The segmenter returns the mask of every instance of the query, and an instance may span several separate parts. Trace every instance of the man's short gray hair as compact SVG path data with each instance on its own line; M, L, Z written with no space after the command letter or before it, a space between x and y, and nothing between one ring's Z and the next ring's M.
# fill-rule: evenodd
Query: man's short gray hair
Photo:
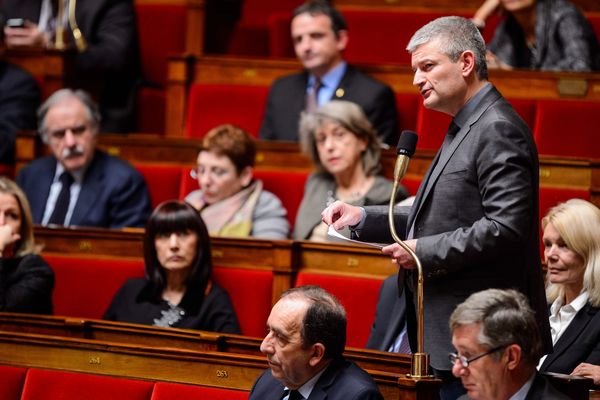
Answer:
M488 80L488 73L486 59L486 46L484 40L476 26L468 19L456 16L448 16L435 19L422 27L412 36L406 48L409 53L413 53L418 47L434 40L439 40L440 46L439 50L448 56L452 62L456 62L464 51L470 50L474 53L475 59L475 70L480 80Z
M536 321L534 312L529 305L527 298L521 292L514 290L488 289L470 295L464 302L458 305L450 317L449 323L451 331L460 326L481 324L481 330L478 338L479 344L486 346L490 349L513 344L519 345L521 349L523 362L527 365L536 366L542 354L541 338ZM498 360L501 356L502 352L498 352L490 355Z
M39 108L37 112L38 124L38 130L43 142L47 144L48 142L46 123L46 115L50 108L60 103L68 98L75 98L81 101L85 108L88 115L88 121L93 132L96 134L99 129L101 121L101 116L98 106L87 92L80 90L75 90L68 88L63 88L53 93Z

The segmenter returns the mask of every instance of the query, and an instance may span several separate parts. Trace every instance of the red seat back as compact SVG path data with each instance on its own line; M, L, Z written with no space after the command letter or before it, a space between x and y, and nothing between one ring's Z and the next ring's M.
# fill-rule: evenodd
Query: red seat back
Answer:
M218 267L218 260L214 260L213 276L214 280L228 292L233 304L240 326L242 334L247 336L264 337L266 330L266 322L272 306L273 275L272 271L255 269L247 269Z
M294 223L297 212L301 201L303 197L305 184L308 176L308 172L302 171L288 171L276 170L256 169L255 174L256 178L263 181L265 189L275 194L282 202L287 211L287 216L291 227Z
M202 386L197 386L163 382L156 382L154 388L152 395L151 400L179 400L183 399L190 400L244 400L248 399L249 392L240 391L229 389L217 388L213 388Z
M7 400L20 400L25 378L27 372L27 368L14 367L10 366L0 365L0 399Z
M37 400L41 399L50 400L102 400L106 399L117 400L146 400L150 398L154 384L153 382L139 380L118 378L106 376L67 372L52 370L31 369L27 372L21 400Z
M153 209L159 204L167 200L178 199L180 190L182 177L182 168L178 165L156 164L136 164L135 168L143 175L147 185Z
M395 95L396 99L397 114L399 119L399 125L401 130L410 130L415 131L417 128L417 116L420 102L422 97L415 93L408 94L406 93L398 93L397 91Z
M341 276L304 272L297 273L296 286L309 285L318 285L333 294L341 303L345 307L347 316L347 337L346 346L364 348L367 342L370 333L370 329L375 316L375 312L380 288L382 281L378 279L361 278Z
M417 131L419 138L417 145L417 149L431 149L436 150L440 148L443 142L446 133L451 122L451 117L447 114L425 108L420 100L418 108L417 123Z
M571 157L600 158L600 146L598 145L597 128L600 124L600 102L577 100L546 100L538 100L534 135L539 154Z
M52 256L44 255L44 258L52 268L55 274L55 285L53 296L54 313L58 315L97 319L101 318L108 307L115 293L124 283L129 278L144 276L144 264L142 260L105 259L91 258L76 258L65 256Z
M227 123L239 126L255 137L258 137L268 93L268 86L204 84L197 83L192 85L189 92L185 133L187 137L201 138L208 131L216 126Z
M138 114L137 119L138 131L147 132L164 132L165 126L166 92L168 56L172 54L181 54L185 51L186 19L186 4L146 3L136 2L135 9L137 18L142 76L150 85L143 85L138 92Z

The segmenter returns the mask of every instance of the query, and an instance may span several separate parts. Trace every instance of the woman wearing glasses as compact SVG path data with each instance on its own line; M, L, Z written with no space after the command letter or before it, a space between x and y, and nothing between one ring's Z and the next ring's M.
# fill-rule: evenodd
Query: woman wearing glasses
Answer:
M571 199L552 208L542 220L544 252L548 270L547 275L548 284L547 291L547 298L550 305L550 319L551 331L554 348L553 352L540 360L539 368L540 372L552 372L572 374L580 363L600 364L600 210L589 202L579 199Z
M350 101L334 100L325 104L315 111L301 114L300 125L300 134L302 150L312 159L317 171L309 177L305 187L304 195L295 221L293 237L301 240L305 239L320 241L327 241L327 227L321 220L321 211L337 199L355 205L371 205L388 204L391 194L393 182L378 174L381 168L380 159L380 143L376 132L360 107ZM407 191L401 187L396 197L398 201L407 197Z
M200 211L211 235L223 236L246 237L250 236L268 239L286 239L289 234L289 225L286 215L286 211L281 202L275 195L263 189L262 181L253 179L253 169L256 151L254 142L250 135L241 129L232 125L221 125L208 132L202 143L203 147L197 158L197 167L194 172L200 188L191 193L184 199Z

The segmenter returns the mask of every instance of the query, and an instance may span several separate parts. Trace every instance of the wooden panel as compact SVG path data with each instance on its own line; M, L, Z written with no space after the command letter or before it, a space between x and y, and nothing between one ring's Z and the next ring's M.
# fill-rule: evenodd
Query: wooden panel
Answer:
M65 76L68 60L68 53L55 50L17 49L12 50L5 50L5 53L2 57L11 63L19 66L35 77L38 81L42 83L41 88L42 101L57 90L65 86Z
M145 379L192 384L249 391L259 374L267 368L266 357L251 355L208 351L204 352L170 348L165 348L83 339L14 332L0 331L0 364L25 367L54 369L140 379ZM412 380L400 374L374 370L368 370L380 389L385 399L436 399L439 388L439 381L432 379Z

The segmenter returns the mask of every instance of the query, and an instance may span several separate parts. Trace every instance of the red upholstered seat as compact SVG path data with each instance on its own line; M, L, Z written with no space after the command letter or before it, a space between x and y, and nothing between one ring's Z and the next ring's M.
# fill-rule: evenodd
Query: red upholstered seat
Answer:
M76 258L65 256L52 256L44 255L44 259L49 263L55 274L55 287L53 293L54 314L59 315L97 319L102 317L116 292L128 278L144 276L144 265L142 260L134 260L91 258Z
M588 14L587 17L594 30L594 31L599 42L600 42L600 14L596 14L592 15Z
M415 131L417 127L417 117L420 101L421 103L421 96L417 94L415 89L415 93L409 94L396 92L395 96L396 98L396 104L399 121L400 130L410 130Z
M137 19L142 73L145 82L138 94L138 130L144 132L163 132L165 127L165 91L167 76L167 57L171 54L182 54L185 50L186 18L186 4L144 3L136 2L135 7Z
M304 193L304 187L308 176L308 172L300 171L292 171L270 170L256 169L255 174L256 178L263 181L265 189L277 195L282 202L287 211L288 220L292 226L294 223L298 209Z
M154 164L138 164L134 167L143 175L147 185L150 196L151 202L153 208L164 201L174 199L178 199L181 185L182 175L182 168L178 165Z
M152 395L151 400L180 400L184 399L189 400L245 400L248 398L249 392L240 391L228 389L199 386L161 382L156 382Z
M96 375L50 370L30 369L27 374L21 400L80 400L84 399L89 400L149 400L154 384L153 382Z
M245 0L243 3L242 16L232 36L228 50L228 54L265 56L269 55L269 37L273 36L269 31L269 19L272 14L279 14L287 16L288 19L295 8L303 3L303 0ZM290 37L289 25L285 36Z
M273 272L266 270L218 267L218 259L213 259L213 279L229 293L243 334L247 336L263 337L266 331L266 322L271 309L272 303L271 295L273 288ZM253 264L251 259L247 262L254 267L260 267Z
M443 142L446 133L451 122L451 118L449 115L436 111L430 109L426 109L420 100L418 108L417 121L417 132L419 136L417 144L417 149L431 149L436 150L440 148Z
M377 279L361 278L329 275L325 274L302 272L297 273L296 286L309 285L318 285L336 296L345 308L347 315L347 346L364 348L367 342L374 317L380 288L382 281Z
M255 137L258 137L268 93L268 86L233 85L202 84L192 84L189 92L185 132L185 136L198 138L204 136L208 130L218 125L228 123L239 126Z
M600 147L598 143L597 127L600 126L600 102L577 100L546 100L538 100L534 135L539 154L571 157L600 158Z
M0 399L5 400L20 400L27 369L24 368L0 365Z
M549 210L551 208L562 202L566 201L573 198L578 198L590 201L591 197L591 194L589 190L570 188L544 187L540 187L539 192L539 214L540 220Z
M420 178L416 179L411 177L405 177L401 182L401 183L408 191L411 196L415 196L421 183L421 179Z
M537 102L533 99L509 99L509 101L515 110L523 120L527 124L533 134L535 127L535 122Z

